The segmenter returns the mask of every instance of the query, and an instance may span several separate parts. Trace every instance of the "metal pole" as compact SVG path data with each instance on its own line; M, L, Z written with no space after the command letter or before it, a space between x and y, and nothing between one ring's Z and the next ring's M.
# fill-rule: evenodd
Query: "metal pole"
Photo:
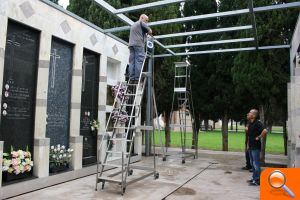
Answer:
M147 77L148 75L147 86L147 96L146 115L146 125L149 126L153 126L153 100L152 96L153 80L152 75L153 77L153 57L154 53L153 38L148 38L149 42L148 41L147 44L147 51L149 55L148 62L148 70ZM146 156L150 156L151 154L151 131L147 130L146 129L145 136L145 154ZM152 48L148 48L148 44L150 43L150 47L152 42Z

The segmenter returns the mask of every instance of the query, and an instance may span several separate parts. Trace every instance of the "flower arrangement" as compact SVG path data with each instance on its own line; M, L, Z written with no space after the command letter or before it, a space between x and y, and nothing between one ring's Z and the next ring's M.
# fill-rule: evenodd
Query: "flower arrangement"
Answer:
M90 122L91 127L91 131L93 131L98 130L99 126L99 121L97 120L92 120L94 121Z
M124 84L120 83L116 85L111 88L113 97L116 97L116 95L119 101L122 101L123 97L125 102L126 101L130 98L128 96L124 96L127 89L127 86Z
M11 148L11 153L3 153L2 170L2 171L12 174L12 173L16 175L31 171L33 166L33 162L31 156L31 154L28 149L28 145L26 148L26 151L20 150L14 151L12 146Z
M70 163L72 155L73 149L68 148L68 149L63 145L62 145L59 144L54 146L54 145L50 147L50 157L49 155L50 168L54 166L66 166Z
M113 108L112 114L112 118L114 122L117 120L122 124L122 123L126 123L127 122L129 118L127 112L123 110L120 110L120 113L116 107L114 110Z

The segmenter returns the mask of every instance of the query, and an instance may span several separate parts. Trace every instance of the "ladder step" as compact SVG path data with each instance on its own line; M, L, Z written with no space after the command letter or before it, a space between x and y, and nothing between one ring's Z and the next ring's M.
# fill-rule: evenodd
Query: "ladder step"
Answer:
M135 106L139 107L141 105L136 104L138 105L132 104L121 104L121 106L131 106L131 107Z
M98 177L98 182L102 182L105 181L115 183L122 183L122 181L120 180L115 179L107 177L106 177L100 176L102 177Z
M190 76L188 75L179 75L175 76L175 78L186 78Z
M178 98L178 100L184 101L188 101L188 98Z
M188 127L193 127L191 125L187 125L173 124L168 125L172 128L177 127L183 127L181 128Z
M128 140L127 138L111 138L108 140L115 141L121 141L132 142L132 140Z
M124 153L124 155L129 155L129 153L128 152L116 151L106 151L106 153L116 154L120 154Z
M187 91L186 88L174 88L174 92L186 92Z
M123 126L125 127L112 127L110 128L117 129L135 129L135 127L127 127Z
M153 126L138 126L137 128L141 130L147 130L151 131L154 130Z
M141 93L134 94L128 93L123 95L128 96L136 96L134 95L140 96L143 94Z
M101 164L104 166L113 167L120 168L123 166L120 164L116 164L106 163ZM124 168L125 167L128 165L124 164Z

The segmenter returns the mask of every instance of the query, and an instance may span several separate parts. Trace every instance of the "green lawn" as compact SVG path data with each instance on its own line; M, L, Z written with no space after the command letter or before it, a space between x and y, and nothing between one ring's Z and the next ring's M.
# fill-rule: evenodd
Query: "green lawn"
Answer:
M198 137L199 142L198 144L200 149L217 150L222 150L222 135L220 131L212 131L208 132L200 132L199 135L199 139ZM276 154L282 154L284 153L284 149L283 138L282 133L269 133L267 139L267 146L266 151L267 153ZM244 151L244 147L245 135L242 131L237 133L233 132L229 134L229 151ZM178 132L172 132L171 135L171 146L174 147L180 147L181 145L180 138L180 133ZM155 139L157 145L158 143L159 145L160 138L158 132ZM191 133L187 133L187 139L191 139L192 134ZM163 140L163 145L165 141L164 138L164 131L161 131L162 136ZM187 146L191 146L191 140L187 140Z

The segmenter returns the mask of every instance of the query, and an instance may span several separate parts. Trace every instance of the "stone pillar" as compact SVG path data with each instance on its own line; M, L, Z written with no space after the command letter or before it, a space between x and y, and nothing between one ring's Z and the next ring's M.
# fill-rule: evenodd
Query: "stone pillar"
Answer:
M44 177L49 176L49 157L50 139L46 137L46 127L47 121L46 123L47 113L47 103L48 81L49 69L50 59L51 39L51 35L45 32L41 32L40 47L38 69L36 96L35 122L34 129L34 143L33 162L34 160L33 174L38 177Z
M102 160L105 154L106 141L106 137L102 137L105 135L106 127L106 110L107 90L107 66L108 59L107 61L107 57L104 53L104 55L101 55L100 61L99 78L99 88L98 107L98 115L99 127L100 125L98 132L98 143L97 152L101 142L103 142L101 150L101 155L99 155L100 160Z
M71 103L70 126L70 147L74 150L72 158L71 165L72 169L76 170L82 168L83 145L83 138L80 134L80 119L81 101L81 97L82 75L82 68L83 50L83 46L77 45L76 45L74 50L73 71L72 76Z
M74 150L73 153L71 163L71 168L74 170L81 169L82 167L83 148L83 137L81 136L71 136L70 139L70 148Z
M40 178L49 176L49 155L50 143L50 139L48 138L36 138L34 141L34 153L33 157L34 161L33 172L34 176L36 176Z
M4 69L4 64L5 52L6 40L6 36L5 38L7 31L7 25L8 21L7 18L1 15L0 16L0 25L1 23L0 36L1 36L0 39L0 89L1 87L0 94L0 105L2 105L1 103L2 99L1 95L2 93L2 89ZM0 119L1 121L1 116L3 115L0 115ZM0 6L1 8L1 3Z

